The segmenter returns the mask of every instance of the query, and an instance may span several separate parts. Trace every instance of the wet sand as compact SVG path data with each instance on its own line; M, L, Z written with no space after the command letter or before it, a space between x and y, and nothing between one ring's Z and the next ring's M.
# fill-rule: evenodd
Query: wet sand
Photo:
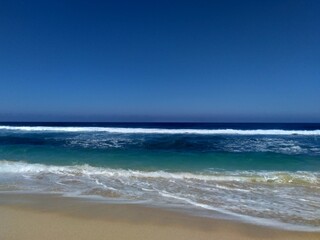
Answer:
M177 240L181 239L185 240L192 239L265 239L320 239L320 232L309 232L289 231L241 223L233 221L191 216L184 213L129 204L104 204L97 202L71 198L64 198L57 195L6 194L0 194L0 240L38 240L46 239L73 240L92 239L96 240L105 239L173 239Z

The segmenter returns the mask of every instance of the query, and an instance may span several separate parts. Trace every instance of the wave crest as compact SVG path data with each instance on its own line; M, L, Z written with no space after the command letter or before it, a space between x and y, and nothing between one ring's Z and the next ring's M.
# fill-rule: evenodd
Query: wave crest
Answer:
M124 201L141 202L153 205L194 210L207 216L216 212L247 221L264 224L279 222L278 227L282 224L297 224L291 228L296 229L298 225L313 230L319 227L319 211L320 172L295 172L229 171L179 172L155 171L145 171L94 167L89 165L59 166L9 161L2 160L0 164L0 191L26 191L46 193L59 193L68 196L78 196L83 197L94 196L110 201Z
M123 178L140 178L138 179L149 178L169 179L178 180L191 180L209 182L237 182L260 183L294 184L320 184L320 173L316 172L296 171L298 172L276 171L211 171L195 173L187 172L177 172L155 171L147 171L133 170L117 169L98 167L94 167L87 164L82 165L64 166L59 166L39 164L32 164L24 162L13 162L4 160L0 162L0 173L11 173L32 174L49 173L68 176L78 176L83 175L87 176L94 175L101 175L106 177Z
M189 134L212 135L320 135L320 130L293 130L271 129L264 130L264 129L247 130L235 129L172 129L150 128L127 128L105 127L59 127L37 126L0 126L0 130L16 131L39 132L102 132L120 134Z

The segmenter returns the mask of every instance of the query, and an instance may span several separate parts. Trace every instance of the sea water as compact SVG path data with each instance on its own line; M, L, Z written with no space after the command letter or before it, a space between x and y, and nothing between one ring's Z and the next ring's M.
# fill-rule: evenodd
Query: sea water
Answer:
M108 202L124 202L185 210L197 215L212 216L219 214L240 220L286 228L320 231L320 124L307 124L199 123L0 123L0 192L60 193L66 196L95 197Z

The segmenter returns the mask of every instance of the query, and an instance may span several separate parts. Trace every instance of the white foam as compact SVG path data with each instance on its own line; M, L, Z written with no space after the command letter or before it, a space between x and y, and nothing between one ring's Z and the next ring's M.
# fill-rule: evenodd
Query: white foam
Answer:
M189 134L212 135L309 135L313 136L320 135L320 130L292 130L270 129L266 130L262 129L249 130L233 129L171 129L149 128L126 128L104 127L66 127L32 126L0 126L0 130L16 131L37 132L101 132L121 134Z
M135 178L156 178L189 180L222 182L253 182L287 184L316 184L320 183L320 173L316 172L310 172L300 171L296 172L274 171L270 171L266 172L262 171L257 172L253 171L229 171L218 172L210 171L205 174L199 173L199 174L184 172L147 171L130 170L95 167L86 164L82 165L66 166L58 166L39 164L31 164L23 162L17 162L2 160L0 163L0 173L10 173L29 174L50 173L59 175L72 176L76 176L83 175L87 176L96 175L100 175L108 177Z
M230 216L235 217L249 223L260 225L263 225L273 227L281 229L291 230L312 231L320 231L320 227L315 227L301 226L293 224L281 222L275 219L268 219L257 217L250 216L233 212L230 211L223 208L219 208L215 207L205 204L194 201L188 198L183 197L175 195L176 194L171 194L165 191L159 191L159 194L164 197L171 198L186 202L187 203L196 207L214 211Z
M288 225L286 220L298 217L298 221L292 220L292 224L299 224L305 230L316 231L318 225L319 207L318 202L319 192L310 187L319 186L320 172L294 172L276 171L272 172L254 171L218 171L212 170L198 173L184 172L148 171L117 169L90 166L88 165L60 166L1 160L0 165L0 185L5 191L13 185L18 190L45 193L60 193L66 196L93 197L92 194L100 199L112 199L118 202L122 200L155 204L166 207L175 206L191 209L197 209L196 214L200 214L203 208L206 214L210 211L218 212L247 221L260 224L271 225L277 222L276 227L297 229L298 225ZM270 205L273 210L270 212L266 211ZM300 204L303 197L305 204ZM110 190L116 195L110 194Z

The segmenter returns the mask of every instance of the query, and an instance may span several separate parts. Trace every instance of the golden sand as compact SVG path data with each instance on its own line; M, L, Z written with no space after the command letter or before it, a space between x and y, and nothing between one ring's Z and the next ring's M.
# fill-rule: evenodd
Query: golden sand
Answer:
M70 198L64 198L53 195L28 195L0 194L0 239L3 240L52 240L74 240L91 239L95 240L106 239L162 239L160 240L169 239L181 240L196 239L216 239L220 240L227 239L286 239L290 240L299 239L320 239L320 233L287 231L224 220L213 219L191 216L187 214L159 209L132 205L106 204L78 200Z

